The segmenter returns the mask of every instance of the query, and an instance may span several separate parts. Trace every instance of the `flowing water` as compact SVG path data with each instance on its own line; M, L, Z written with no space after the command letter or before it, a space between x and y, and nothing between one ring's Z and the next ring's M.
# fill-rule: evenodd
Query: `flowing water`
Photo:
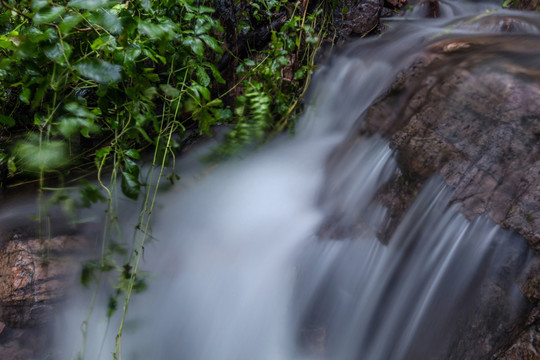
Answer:
M123 345L123 359L236 360L294 360L298 359L359 360L475 358L486 349L471 349L475 336L482 338L471 325L487 316L504 328L522 315L527 303L512 279L510 264L522 264L527 256L523 240L482 217L470 222L459 213L459 204L449 204L452 191L438 176L428 181L389 239L383 242L376 237L388 211L377 200L377 191L399 168L387 141L376 136L362 138L337 161L330 174L327 165L330 154L341 143L373 102L427 45L442 39L497 36L508 42L519 42L523 34L540 48L540 18L535 14L505 11L485 11L499 5L441 2L441 19L419 19L423 11L420 6L407 17L388 21L389 31L379 38L354 42L318 73L310 95L310 105L299 122L297 135L292 139L285 135L247 158L204 171L187 159L176 167L184 172L180 184L160 197L152 228L155 241L146 246L143 269L151 271L148 291L133 298ZM66 308L59 337L67 358L80 347L79 325L88 302ZM98 308L89 325L90 335L86 358L96 359L106 326ZM331 236L324 228L333 225L329 215L339 208L341 216L334 221L357 224L351 232ZM111 324L102 358L110 358L116 324ZM497 302L496 316L485 309L495 295ZM501 33L508 18L512 21L513 33Z

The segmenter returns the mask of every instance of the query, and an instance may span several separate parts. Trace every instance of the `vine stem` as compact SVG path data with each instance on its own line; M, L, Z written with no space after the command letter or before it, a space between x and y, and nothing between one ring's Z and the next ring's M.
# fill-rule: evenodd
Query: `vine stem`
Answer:
M148 234L153 207L154 208L160 182L163 176L167 156L166 151L161 160L160 169L153 192L151 202L150 199L150 191L147 192L139 220L139 224L144 224L144 230L137 226L138 239L134 251L136 255L134 261L124 303L122 316L116 338L115 350L112 357L116 360L122 360L121 345L121 339L123 332L128 307L134 287L136 277L144 250L144 244ZM154 178L153 176L156 166L161 136L161 131L157 139L151 168L149 178L149 184L151 184ZM166 145L166 149L169 150L171 146L172 136L177 126L164 126L165 120L164 114L160 126L162 131L169 128ZM188 72L186 71L184 79L180 93L183 93L185 86ZM175 116L178 111L178 105L176 106ZM173 62L170 67L175 67ZM176 100L180 103L180 97Z

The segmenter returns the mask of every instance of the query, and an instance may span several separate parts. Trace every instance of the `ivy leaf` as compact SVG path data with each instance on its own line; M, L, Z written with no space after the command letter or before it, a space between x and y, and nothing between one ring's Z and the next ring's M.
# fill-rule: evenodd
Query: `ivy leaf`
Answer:
M210 128L210 126L214 124L215 123L214 118L208 111L204 110L199 114L199 116L200 134L204 134L211 135Z
M99 59L93 59L84 61L74 66L75 69L83 76L92 80L94 80L100 83L108 83L117 82L121 80L121 66L112 64L103 60Z
M136 201L140 192L140 184L138 180L134 175L124 171L122 171L121 178L121 188L124 195L129 198Z

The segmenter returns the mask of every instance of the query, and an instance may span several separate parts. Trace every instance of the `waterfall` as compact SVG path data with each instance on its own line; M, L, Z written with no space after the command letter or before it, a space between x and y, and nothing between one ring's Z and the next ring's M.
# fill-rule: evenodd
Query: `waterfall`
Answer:
M514 34L500 34L502 41L520 41L518 35L525 34L539 45L540 16L502 10L485 12L495 5L442 2L440 20L414 19L417 13L386 23L390 30L379 38L353 42L319 71L309 97L309 104L299 123L296 137L282 136L252 155L207 170L193 164L192 158L181 160L177 167L184 171L181 183L160 196L152 227L153 241L146 246L143 269L150 271L149 290L135 296L130 305L123 345L123 359L235 360L362 360L475 358L468 342L476 334L475 320L491 315L486 306L497 296L500 327L509 326L521 316L528 303L513 280L514 267L527 261L525 241L483 216L468 221L460 212L460 204L450 201L453 190L437 175L426 183L387 240L379 238L388 210L377 196L386 182L399 171L395 153L384 138L354 133L369 106L394 82L397 75L435 41L501 33L500 18L514 18ZM87 305L73 301L59 321L59 340L67 359L80 347L79 324ZM107 323L97 309L89 324L90 333L87 359L96 359ZM109 358L113 343L114 325L110 325L102 358ZM350 137L355 139L345 151L336 151L337 147Z

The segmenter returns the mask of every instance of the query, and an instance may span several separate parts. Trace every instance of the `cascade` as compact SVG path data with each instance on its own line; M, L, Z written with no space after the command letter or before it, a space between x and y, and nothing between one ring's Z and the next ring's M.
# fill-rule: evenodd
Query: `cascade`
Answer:
M487 355L502 334L482 334L478 324L495 323L501 328L509 328L528 310L528 303L514 280L531 256L522 237L497 225L487 216L466 217L461 210L462 204L452 198L455 189L439 175L429 176L400 218L390 229L388 207L380 198L387 183L402 173L398 156L385 136L360 132L368 110L408 67L433 44L494 43L504 49L490 57L483 48L467 53L469 63L497 67L497 58L538 69L538 58L517 57L505 44L526 42L540 48L540 16L533 14L492 9L499 5L441 1L441 19L419 19L420 6L402 18L387 21L388 31L380 37L353 42L319 70L295 137L282 136L252 155L206 170L189 158L176 165L184 174L181 183L160 196L152 225L152 241L145 248L143 269L150 271L149 289L133 298L128 313L122 353L124 359L235 360L308 360L472 359ZM59 345L68 359L80 346L80 324L88 305L75 297L58 321ZM89 324L87 359L96 359L108 326L102 358L107 359L114 348L114 320L109 326L98 308ZM503 33L503 19L512 19L512 33ZM452 71L453 59L441 71Z

